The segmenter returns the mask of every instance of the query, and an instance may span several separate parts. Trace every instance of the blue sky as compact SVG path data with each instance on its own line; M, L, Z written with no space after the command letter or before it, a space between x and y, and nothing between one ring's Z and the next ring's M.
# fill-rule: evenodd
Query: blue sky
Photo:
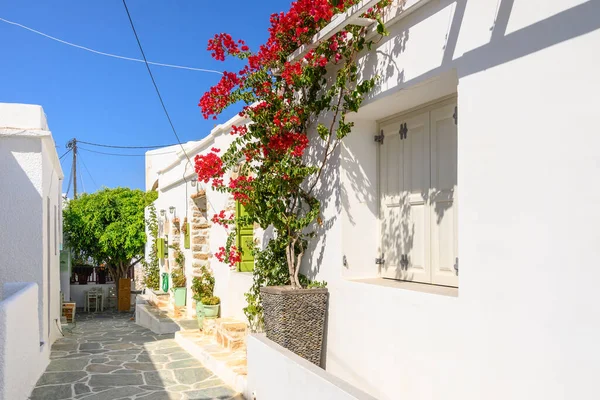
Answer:
M43 106L60 155L66 151L65 143L72 138L90 142L123 145L171 144L176 142L152 85L144 64L105 57L67 46L0 21L0 51L3 56L0 65L0 102L32 103ZM233 61L219 62L212 59L206 50L207 40L218 32L228 32L235 38L242 38L254 49L266 40L270 13L288 10L291 0L229 1L195 0L128 0L128 6L147 57L151 61L211 69L237 71L241 65ZM121 0L21 0L0 2L0 17L13 21L64 40L101 51L136 58L141 57ZM203 119L197 104L201 95L219 80L220 75L158 67L151 67L166 105L182 142L202 139L216 123L223 122L238 111L233 109L227 111L216 121ZM144 158L107 156L82 150L78 152L90 173L80 166L85 191L96 191L96 185L109 187L124 186L142 188L144 184ZM144 150L127 150L117 151L82 145L91 150L118 152L125 154L142 154ZM71 167L71 159L68 155L62 162L65 175L64 192Z

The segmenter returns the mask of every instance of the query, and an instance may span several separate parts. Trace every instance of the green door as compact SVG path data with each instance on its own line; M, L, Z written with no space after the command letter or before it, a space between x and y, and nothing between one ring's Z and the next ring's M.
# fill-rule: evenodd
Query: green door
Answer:
M241 272L249 272L253 271L254 263L254 259L252 254L252 250L254 246L253 227L250 223L250 225L239 226L237 229L237 246L241 253L241 261L238 266L238 270ZM236 213L238 217L246 215L244 207L238 202L236 202Z

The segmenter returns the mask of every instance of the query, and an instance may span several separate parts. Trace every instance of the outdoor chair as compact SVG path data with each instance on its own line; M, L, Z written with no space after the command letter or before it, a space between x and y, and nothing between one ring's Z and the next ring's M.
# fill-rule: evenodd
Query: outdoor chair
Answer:
M103 294L101 289L91 289L86 293L85 308L87 312L91 312L91 306L94 305L94 312L103 311Z

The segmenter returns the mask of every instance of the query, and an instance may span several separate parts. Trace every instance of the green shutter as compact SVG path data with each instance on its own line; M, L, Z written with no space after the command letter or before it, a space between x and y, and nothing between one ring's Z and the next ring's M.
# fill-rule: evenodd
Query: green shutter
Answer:
M241 272L251 272L254 268L254 258L252 252L254 245L253 224L246 225L237 227L237 246L241 253L241 261L238 265L238 270ZM246 215L246 212L243 206L238 202L236 202L236 213L238 217Z
M184 237L184 247L185 249L189 249L190 247L190 227L191 227L190 223L187 223L186 226L186 231Z
M164 257L164 239L162 238L157 238L156 249L158 258L161 259L165 258Z

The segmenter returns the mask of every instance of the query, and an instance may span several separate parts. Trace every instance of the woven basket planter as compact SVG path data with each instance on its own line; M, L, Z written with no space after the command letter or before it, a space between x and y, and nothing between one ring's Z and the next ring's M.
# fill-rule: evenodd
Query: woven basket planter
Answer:
M328 292L327 288L293 290L289 287L262 287L261 292L261 298L263 309L265 330L267 338L315 364L320 366L325 320L327 309Z

